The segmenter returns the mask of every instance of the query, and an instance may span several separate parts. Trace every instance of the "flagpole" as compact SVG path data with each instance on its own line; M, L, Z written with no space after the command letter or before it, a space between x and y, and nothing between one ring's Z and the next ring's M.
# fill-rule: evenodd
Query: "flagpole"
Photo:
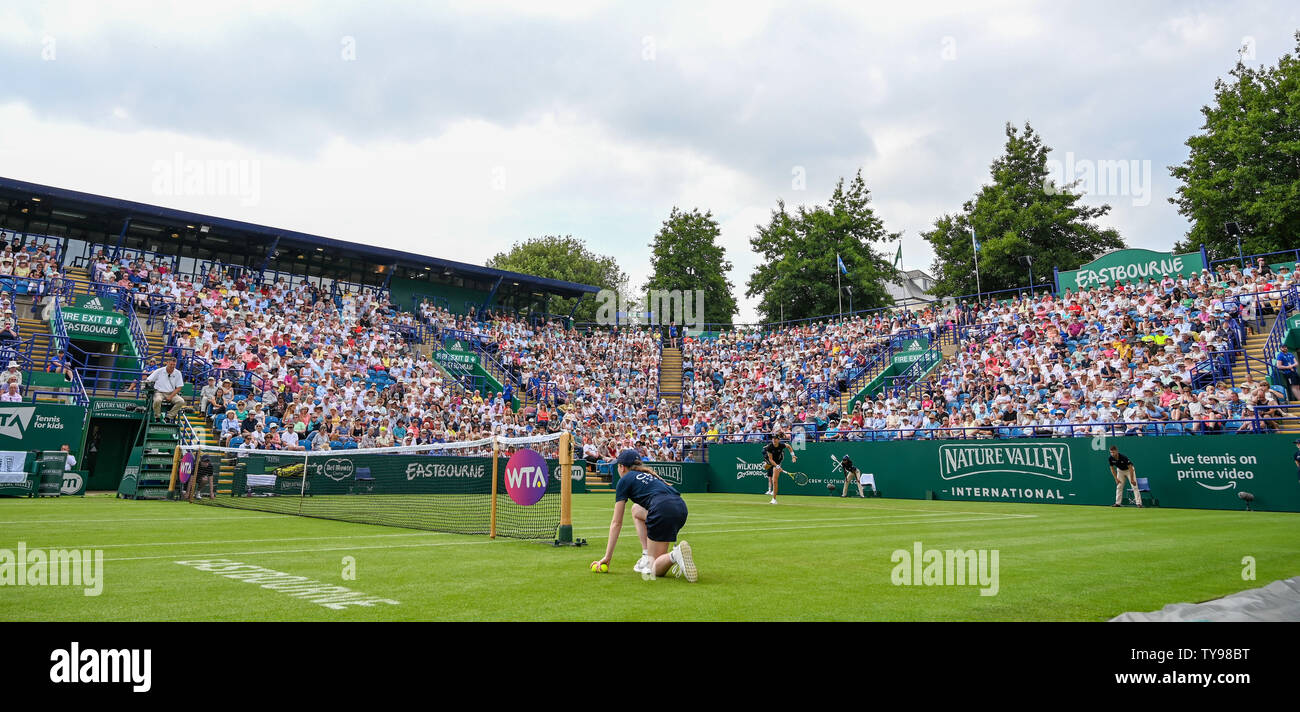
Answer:
M971 233L976 276L977 280L977 303L979 300L979 295L981 291L978 263L978 249L976 241L976 234L974 228L972 228Z
M840 318L841 322L843 318L842 303L841 274L842 271L840 267L841 261L837 252L837 259L835 271L836 271L837 283L837 295Z

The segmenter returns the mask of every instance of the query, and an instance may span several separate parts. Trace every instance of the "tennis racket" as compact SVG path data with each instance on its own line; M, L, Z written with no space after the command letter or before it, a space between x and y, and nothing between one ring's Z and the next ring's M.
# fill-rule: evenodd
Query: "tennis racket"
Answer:
M794 480L795 484L800 485L806 485L809 479L807 475L803 473L786 470L782 470Z

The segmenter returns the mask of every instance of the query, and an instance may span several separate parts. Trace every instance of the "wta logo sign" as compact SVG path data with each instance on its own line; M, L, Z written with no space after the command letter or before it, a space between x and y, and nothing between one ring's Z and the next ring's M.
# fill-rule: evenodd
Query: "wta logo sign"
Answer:
M22 439L26 430L30 424L35 411L35 407L0 408L0 435L16 439Z
M545 459L536 451L529 449L517 451L506 464L505 479L508 494L515 503L524 506L531 506L541 500L546 491L549 472Z

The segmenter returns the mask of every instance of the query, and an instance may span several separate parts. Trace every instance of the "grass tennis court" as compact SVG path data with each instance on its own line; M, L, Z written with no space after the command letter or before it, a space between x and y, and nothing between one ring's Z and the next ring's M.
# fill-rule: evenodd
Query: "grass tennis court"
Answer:
M592 542L587 548L557 548L542 543L445 534L165 502L128 501L105 497L0 500L0 549L103 549L104 587L99 597L86 597L81 587L0 586L0 620L342 620L1104 620L1122 612L1154 610L1172 602L1208 600L1300 573L1300 514L899 500L788 497L775 507L765 497L716 494L685 495L691 515L683 535L693 546L702 579L694 585L672 578L646 582L630 570L640 552L629 515L611 574L592 574L585 566L602 554L613 496L592 494L574 496L575 534ZM926 549L998 550L998 595L981 597L977 586L898 586L891 583L894 550L913 551L917 541ZM279 591L175 562L200 559L226 559L398 602L337 610ZM1255 581L1241 579L1245 556L1255 557ZM344 556L355 559L355 580L344 580Z

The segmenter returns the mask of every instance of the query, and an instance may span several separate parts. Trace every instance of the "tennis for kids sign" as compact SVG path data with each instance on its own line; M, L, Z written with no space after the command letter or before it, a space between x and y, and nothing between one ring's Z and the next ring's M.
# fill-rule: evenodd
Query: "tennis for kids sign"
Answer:
M515 503L524 506L531 506L541 500L546 491L549 477L549 469L542 455L531 449L517 451L507 462L505 473L505 481L508 494Z
M1182 276L1198 273L1207 266L1199 252L1179 255L1142 249L1128 249L1111 252L1076 270L1059 272L1058 291L1077 291L1124 282L1149 279L1160 280L1167 276Z

